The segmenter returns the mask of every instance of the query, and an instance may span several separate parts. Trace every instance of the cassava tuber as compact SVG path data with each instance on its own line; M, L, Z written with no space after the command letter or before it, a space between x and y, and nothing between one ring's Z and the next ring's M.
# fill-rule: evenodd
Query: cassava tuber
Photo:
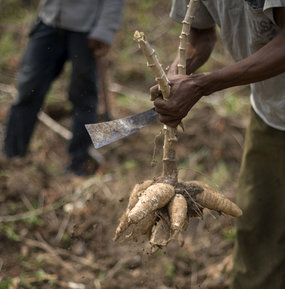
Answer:
M165 246L168 244L171 239L172 235L172 233L171 229L169 225L169 217L166 215L162 215L157 222L153 227L153 228L151 236L150 241L149 241L152 246L156 247L156 246L160 247Z
M196 194L194 198L201 206L206 208L220 212L222 212L233 217L239 217L243 214L242 213L241 209L235 204L228 199L226 198L220 193L214 190L209 186L208 185L201 182L195 181L191 181L193 182L187 182L183 183L185 184L186 191L190 191L192 185L192 189L193 191L193 186L197 186L203 190L201 192Z
M129 226L128 219L128 214L133 207L137 204L139 197L144 190L150 186L153 182L152 180L147 180L140 184L136 184L131 193L129 198L128 205L126 210L123 214L120 219L120 222L116 230L115 235L113 239L115 241L119 238L128 227Z
M174 195L175 193L174 187L171 185L163 183L156 183L147 188L142 194L137 203L134 207L128 214L128 221L130 224L137 223L149 214L149 213L154 211L165 206Z
M183 227L185 223L187 220L187 202L183 195L181 194L176 194L171 200L168 205L168 212L170 219L171 229L175 231L180 231Z

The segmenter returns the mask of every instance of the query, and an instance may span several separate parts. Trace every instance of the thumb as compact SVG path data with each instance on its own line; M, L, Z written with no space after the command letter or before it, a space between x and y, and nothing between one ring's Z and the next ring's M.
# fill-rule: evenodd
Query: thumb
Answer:
M150 88L150 100L153 101L158 98L161 98L162 96L162 94L160 90L159 91L159 87L160 86L156 85Z
M159 113L163 113L165 110L167 105L167 101L163 100L165 99L160 98L156 98L154 101L154 105L156 109L157 112Z

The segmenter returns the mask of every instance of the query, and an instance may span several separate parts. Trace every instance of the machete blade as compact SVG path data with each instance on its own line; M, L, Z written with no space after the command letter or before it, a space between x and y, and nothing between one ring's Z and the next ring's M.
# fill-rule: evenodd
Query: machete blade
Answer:
M153 108L147 111L124 118L111 121L92 124L86 124L85 126L89 134L96 149L97 149L132 134L148 124L152 122L158 118L158 114Z

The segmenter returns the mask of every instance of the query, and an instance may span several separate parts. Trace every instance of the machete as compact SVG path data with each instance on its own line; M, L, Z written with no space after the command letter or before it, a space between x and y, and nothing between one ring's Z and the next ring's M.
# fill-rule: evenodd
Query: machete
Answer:
M87 130L96 149L97 149L127 136L134 133L143 127L152 122L158 118L158 113L153 108L144 112L133 115L125 118L104 122L92 124L86 124L85 126Z

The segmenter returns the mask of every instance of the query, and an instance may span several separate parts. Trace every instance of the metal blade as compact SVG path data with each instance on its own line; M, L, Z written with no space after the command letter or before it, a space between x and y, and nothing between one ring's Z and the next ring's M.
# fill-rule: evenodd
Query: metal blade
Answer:
M97 149L132 134L148 124L152 122L158 118L158 114L153 108L147 111L128 117L111 121L85 125L86 128L89 134L96 149Z

